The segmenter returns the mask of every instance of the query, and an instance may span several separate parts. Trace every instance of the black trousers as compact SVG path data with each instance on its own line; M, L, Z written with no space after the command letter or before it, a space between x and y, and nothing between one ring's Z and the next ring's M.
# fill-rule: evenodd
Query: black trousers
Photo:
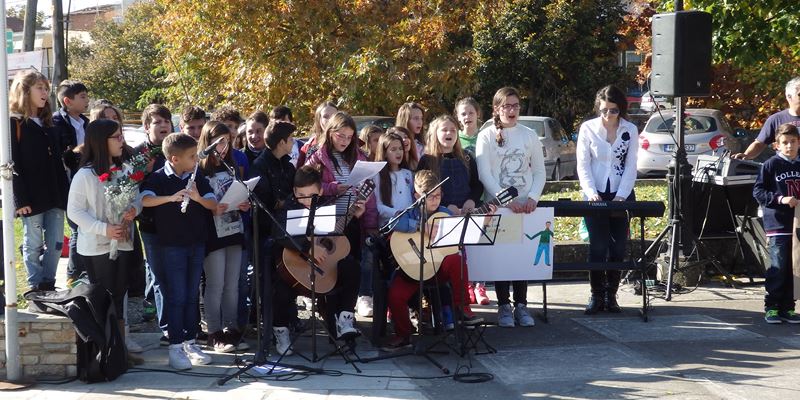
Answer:
M616 262L621 262L625 259L629 228L629 219L625 217L594 216L585 218L590 243L589 256L589 262L595 263ZM616 294L619 285L621 274L621 270L594 270L589 272L592 295ZM600 197L605 201L612 201L617 194L613 192L599 192ZM635 201L635 195L633 191L625 201Z
M93 256L82 256L90 282L100 286L109 291L112 296L116 313L118 319L123 319L124 297L128 289L129 269L133 255L133 251L119 251L118 256L116 260L111 260L108 254Z
M498 305L503 305L510 304L510 288L513 284L513 294L514 304L527 304L527 281L495 281L495 290L498 300Z

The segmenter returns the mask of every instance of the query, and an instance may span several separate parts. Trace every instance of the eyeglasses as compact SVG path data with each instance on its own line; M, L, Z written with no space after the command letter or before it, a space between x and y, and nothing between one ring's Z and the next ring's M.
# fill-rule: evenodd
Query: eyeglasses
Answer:
M353 136L353 135L346 136L341 134L337 132L338 133L333 133L332 136L335 137L335 138L345 142L349 142L352 140Z
M111 139L116 140L122 142L124 140L124 136L120 134L121 135L113 135L108 137L108 139Z
M514 104L505 104L499 107L505 111L518 110L520 109L521 105L518 103Z
M620 113L620 110L617 108L603 108L599 110L600 114L605 114L616 115Z

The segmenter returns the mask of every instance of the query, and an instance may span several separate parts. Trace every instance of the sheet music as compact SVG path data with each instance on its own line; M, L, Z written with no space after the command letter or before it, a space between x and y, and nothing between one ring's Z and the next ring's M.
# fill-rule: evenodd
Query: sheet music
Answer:
M357 186L366 180L376 175L384 168L387 163L385 161L375 162L371 162L358 160L355 164L350 174L346 184L352 186Z
M431 245L436 247L457 246L461 238L461 233L464 228L464 223L468 222L467 228L464 238L464 244L473 244L482 243L484 236L480 227L475 223L464 217L452 217L450 218L438 218L434 221L438 224L438 229L435 230L434 235L431 241ZM482 218L479 216L470 216L476 218Z
M221 203L228 204L227 212L237 210L239 205L248 199L248 192L242 184L238 181L234 181L219 201ZM251 191L255 188L261 177L256 177L244 182Z
M317 208L314 219L314 234L324 235L334 233L336 225L336 205L332 205ZM304 236L306 233L306 228L308 224L308 217L311 210L303 208L304 209L290 210L287 213L287 217L286 228L289 235L294 236Z

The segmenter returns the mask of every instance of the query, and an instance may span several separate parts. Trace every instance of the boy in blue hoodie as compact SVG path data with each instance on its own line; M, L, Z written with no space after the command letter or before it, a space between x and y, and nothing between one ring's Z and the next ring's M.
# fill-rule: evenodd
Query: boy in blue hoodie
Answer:
M794 312L795 300L793 294L792 249L792 240L794 209L798 204L800 196L800 159L798 159L798 147L800 143L800 134L797 127L791 124L783 124L778 129L775 139L778 152L764 163L754 186L753 195L763 209L763 222L765 231L768 238L771 255L771 265L765 274L765 287L766 291L765 302L765 321L770 324L791 323L800 323L800 317Z

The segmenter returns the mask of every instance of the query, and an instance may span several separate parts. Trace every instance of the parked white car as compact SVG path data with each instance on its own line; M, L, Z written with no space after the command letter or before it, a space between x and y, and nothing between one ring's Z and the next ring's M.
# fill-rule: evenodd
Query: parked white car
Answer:
M647 112L654 112L658 108L662 110L670 110L673 108L672 99L665 96L657 95L653 95L651 98L651 92L649 91L643 94L639 106L640 110Z
M573 142L557 120L549 117L535 116L519 116L519 123L535 131L542 143L548 180L574 179L576 175L576 144ZM480 131L492 125L493 121L490 119L483 124L480 128Z
M734 153L741 151L741 143L736 138L732 129L721 111L712 109L687 109L685 113L685 147L689 164L694 166L698 155L720 155L728 150ZM639 136L639 146L637 164L637 169L639 177L650 176L662 176L666 174L675 149L677 139L674 133L675 111L662 111L651 115L644 129Z

